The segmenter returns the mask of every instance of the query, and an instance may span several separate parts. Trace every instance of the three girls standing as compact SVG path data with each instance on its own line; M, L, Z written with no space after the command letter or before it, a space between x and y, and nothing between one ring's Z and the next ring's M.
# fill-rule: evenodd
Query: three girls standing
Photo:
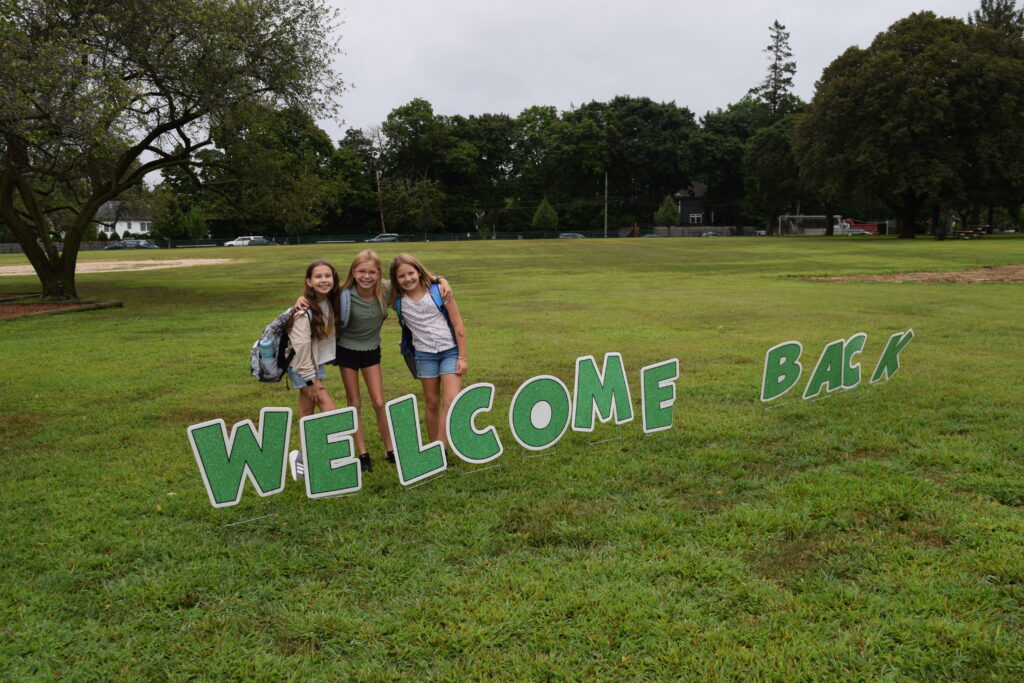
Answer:
M385 451L385 460L394 463L393 445L387 427L381 361L381 328L388 314L388 302L395 302L397 292L393 275L391 283L382 279L382 266L379 256L373 250L365 250L355 256L344 281L337 287L332 296L338 329L333 357L340 369L346 393L347 406L357 408L357 429L353 437L363 471L372 471L372 462L366 447L362 416L360 373L365 382ZM428 433L432 441L436 438L440 416L437 409L437 374L434 374L433 402L425 378L424 385ZM447 282L424 272L424 283L437 283L442 297L448 300L446 309L453 306L463 339L461 348L465 349L465 333ZM313 307L314 300L308 290L296 303L297 311ZM294 464L292 470L293 478L298 473ZM301 454L291 460L301 462Z

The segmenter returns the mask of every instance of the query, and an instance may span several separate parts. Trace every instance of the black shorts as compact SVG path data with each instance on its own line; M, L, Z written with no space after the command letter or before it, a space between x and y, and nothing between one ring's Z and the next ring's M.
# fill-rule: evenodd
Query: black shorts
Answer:
M343 347L338 346L336 349L336 364L343 367L356 370L381 364L381 351L380 347L370 350L365 351L348 349Z

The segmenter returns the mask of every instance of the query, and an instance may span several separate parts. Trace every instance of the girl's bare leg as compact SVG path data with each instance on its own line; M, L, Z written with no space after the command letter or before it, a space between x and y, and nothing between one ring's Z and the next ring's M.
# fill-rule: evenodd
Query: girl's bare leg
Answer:
M312 399L304 392L300 390L299 395L299 414L300 418L314 414L315 406Z
M324 412L336 410L336 406L333 400L330 396L325 387L321 386L317 393L317 407L319 408L319 412Z
M444 443L447 448L448 445L448 436L446 427L447 423L447 418L451 402L458 394L461 389L461 376L456 374L445 374L440 377L442 387L443 403L439 421L441 436L439 437Z
M432 442L438 440L441 433L440 414L441 403L440 388L440 378L436 377L434 378L425 378L421 379L424 392L424 403L425 419L428 435L428 442Z
M341 366L340 368L346 394L347 407L355 407L357 411L356 431L353 436L357 455L367 452L366 450L361 407L361 396L359 380L359 374L357 370Z
M376 415L377 424L384 446L385 451L393 451L393 446L387 424L382 373L380 364L364 368L362 372L372 406Z

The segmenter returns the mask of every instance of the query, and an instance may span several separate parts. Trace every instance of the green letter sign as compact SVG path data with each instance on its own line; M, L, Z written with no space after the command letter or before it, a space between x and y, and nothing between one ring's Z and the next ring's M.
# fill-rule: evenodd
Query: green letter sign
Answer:
M249 478L259 495L263 497L275 494L283 490L285 481L286 451L289 440L292 411L288 408L263 408L260 413L260 428L256 430L251 420L235 423L229 438L224 420L218 419L190 426L187 431L190 443L211 503L215 508L236 505L240 500L245 478Z
M571 403L568 389L562 381L555 377L546 375L532 378L521 385L514 395L510 406L509 421L515 439L525 448L532 450L542 450L556 443L563 435L569 424Z
M900 369L899 354L914 337L914 330L910 329L904 333L895 333L889 339L872 375L871 383L883 380L887 381Z
M679 363L677 358L664 362L643 367L641 371L641 387L643 431L647 433L657 432L671 428L673 417L672 407L676 398L675 382L678 378L679 370Z
M615 417L615 424L622 424L631 421L633 417L630 393L621 354L613 352L605 354L603 371L598 371L594 357L588 355L577 359L574 392L575 397L572 424L573 430L589 432L594 430L594 414L603 423Z
M452 400L447 418L447 430L450 448L458 457L467 462L479 464L488 462L497 458L504 452L495 426L489 426L481 432L475 428L474 419L478 413L492 410L495 388L493 384L479 383L465 388Z
M777 345L766 351L764 370L762 380L761 401L765 402L773 400L781 396L791 389L797 382L802 372L802 366L799 361L802 351L802 344L797 341L789 341Z
M448 468L443 443L439 440L423 447L416 395L409 394L386 403L388 425L396 456L396 464L401 484L408 485L429 477Z
M305 455L305 484L308 498L320 498L361 490L361 470L353 452L354 446L351 434L355 432L357 423L356 408L350 407L303 417L300 421L300 433L302 450Z
M809 399L819 395L823 385L827 385L827 393L843 388L844 350L845 340L839 339L827 345L820 356L803 395L803 399Z
M843 356L842 384L844 389L851 389L859 385L861 378L861 370L860 363L853 363L853 357L862 352L868 336L864 333L858 333L849 338L844 345Z

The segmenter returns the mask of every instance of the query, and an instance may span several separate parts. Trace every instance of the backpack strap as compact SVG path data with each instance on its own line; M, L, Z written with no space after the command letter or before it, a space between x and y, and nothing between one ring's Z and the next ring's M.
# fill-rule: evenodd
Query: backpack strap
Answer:
M337 328L339 331L347 325L351 314L351 288L346 288L339 291L339 311L340 319Z
M439 286L435 283L432 283L429 287L430 294L434 302L438 309L447 315L444 302L440 294Z

